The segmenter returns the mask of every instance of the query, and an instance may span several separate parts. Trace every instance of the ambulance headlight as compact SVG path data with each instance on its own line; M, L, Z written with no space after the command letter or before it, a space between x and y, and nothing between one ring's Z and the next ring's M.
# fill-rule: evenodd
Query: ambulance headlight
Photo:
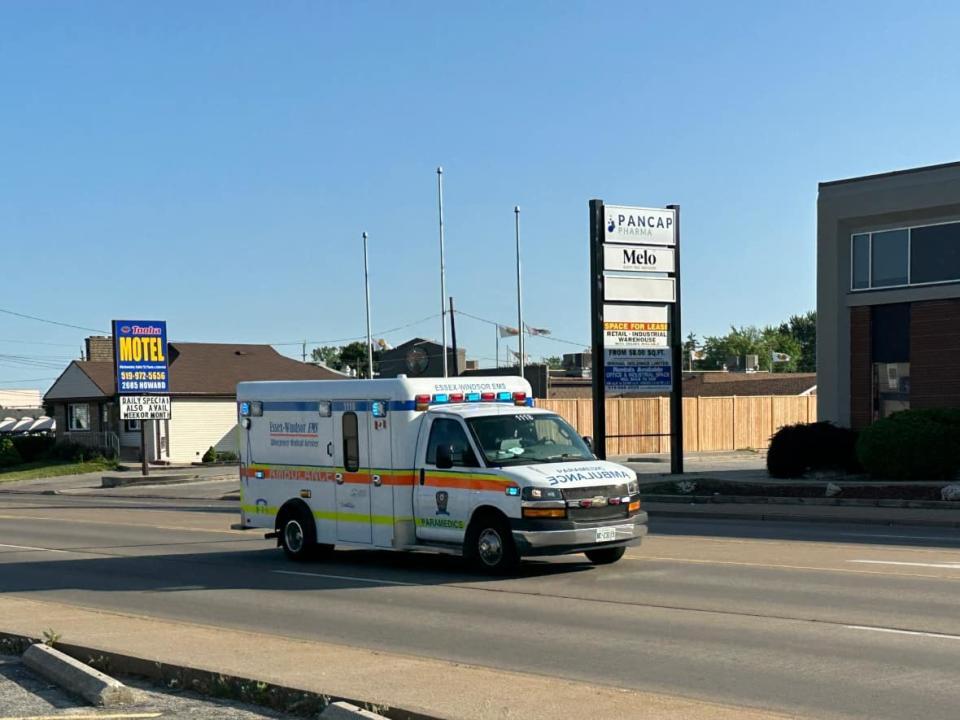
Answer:
M635 495L639 493L639 485L638 481L634 480L627 484L627 493L630 495Z
M529 501L540 501L563 500L562 492L556 488L526 487L522 489L522 499Z

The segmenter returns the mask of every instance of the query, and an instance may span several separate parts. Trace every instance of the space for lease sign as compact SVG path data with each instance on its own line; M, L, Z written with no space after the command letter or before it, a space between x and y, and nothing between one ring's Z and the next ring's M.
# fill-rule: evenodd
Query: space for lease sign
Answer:
M138 396L122 395L120 399L121 420L169 420L171 416L171 404L169 396L150 395L146 396Z
M669 330L669 311L667 305L641 305L627 306L605 305L603 316L604 348L635 348L668 347L670 339Z

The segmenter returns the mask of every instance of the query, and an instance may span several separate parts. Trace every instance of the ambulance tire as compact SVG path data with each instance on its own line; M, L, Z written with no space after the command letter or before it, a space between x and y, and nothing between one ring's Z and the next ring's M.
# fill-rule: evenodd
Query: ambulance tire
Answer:
M614 547L612 548L602 548L585 552L586 557L595 565L603 565L615 563L623 557L626 547Z
M314 519L305 504L294 504L283 508L278 518L277 527L281 546L288 559L299 562L308 561L317 555L316 526Z
M467 530L464 542L464 556L475 570L485 574L502 575L514 572L520 564L520 557L517 551L507 519L499 513L491 511L475 516Z

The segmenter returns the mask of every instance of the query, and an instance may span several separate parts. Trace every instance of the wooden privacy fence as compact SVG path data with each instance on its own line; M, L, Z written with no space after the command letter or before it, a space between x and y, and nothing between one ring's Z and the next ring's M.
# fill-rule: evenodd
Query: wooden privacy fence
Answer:
M771 436L780 428L786 425L816 421L817 397L799 396L684 397L684 452L767 448ZM649 398L613 398L606 400L607 454L670 453L670 418L669 397L653 397ZM592 435L592 399L537 399L536 406L557 412L574 426L581 435ZM656 435L663 433L662 437L608 437L615 435Z

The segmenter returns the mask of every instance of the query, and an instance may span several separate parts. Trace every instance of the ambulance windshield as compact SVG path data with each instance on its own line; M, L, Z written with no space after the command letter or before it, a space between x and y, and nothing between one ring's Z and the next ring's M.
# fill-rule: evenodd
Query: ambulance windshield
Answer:
M482 452L488 465L496 466L592 460L594 456L583 440L569 424L557 415L539 414L515 414L472 418L467 421L476 441Z

